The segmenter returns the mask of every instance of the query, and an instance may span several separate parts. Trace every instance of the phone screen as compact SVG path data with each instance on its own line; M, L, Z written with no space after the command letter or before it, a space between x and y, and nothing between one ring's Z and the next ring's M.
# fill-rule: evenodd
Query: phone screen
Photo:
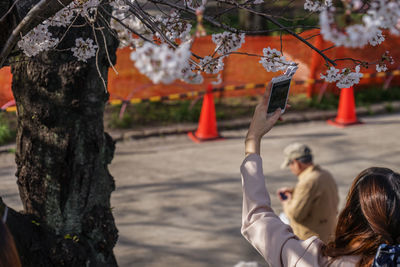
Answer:
M276 109L281 108L282 110L285 108L286 104L287 97L291 80L287 80L276 83L274 83L272 88L271 89L271 94L267 113L273 113Z

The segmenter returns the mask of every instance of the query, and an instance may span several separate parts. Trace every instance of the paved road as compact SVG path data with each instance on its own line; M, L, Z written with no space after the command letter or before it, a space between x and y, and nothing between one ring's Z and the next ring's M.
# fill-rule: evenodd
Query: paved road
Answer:
M112 196L112 203L120 237L115 252L120 266L146 266L153 267L176 266L180 267L221 266L232 266L240 260L264 262L240 235L241 189L239 167L243 158L243 142L246 130L222 132L225 140L194 145L186 136L171 136L118 143L115 157L110 169L116 180L117 189ZM282 160L282 149L291 142L298 141L308 143L314 151L316 162L333 172L339 186L342 207L349 186L353 179L362 169L372 166L386 166L399 172L400 152L399 140L400 134L400 113L375 117L363 118L364 124L341 129L330 126L323 122L315 122L292 124L277 126L264 138L262 146L262 155L267 184L270 192L274 192L279 186L293 185L295 180L288 170L280 170L279 166ZM9 205L17 209L21 208L15 184L13 155L3 153L0 157L0 194ZM281 210L278 199L272 195L272 206L277 211Z

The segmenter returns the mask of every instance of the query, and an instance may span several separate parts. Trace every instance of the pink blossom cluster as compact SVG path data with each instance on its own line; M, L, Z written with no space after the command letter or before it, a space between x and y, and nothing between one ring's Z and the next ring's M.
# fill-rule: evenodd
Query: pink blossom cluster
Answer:
M131 59L134 63L135 67L143 74L150 78L155 83L159 83L161 82L167 84L171 83L177 79L182 79L182 70L188 67L189 58L191 57L190 46L187 42L174 49L170 48L167 44L156 45L146 41L143 46L136 48L136 50L131 53Z
M260 62L267 71L271 71L273 72L286 70L286 69L289 65L293 63L294 62L288 61L282 56L281 52L275 49L272 49L269 47L263 49L263 56L259 62Z
M68 27L76 16L81 16L89 20L92 19L101 0L75 0L69 4L69 5L62 9L53 16L37 26L20 39L17 45L29 57L39 54L40 52L49 50L55 48L58 44L60 40L58 38L54 38L48 27ZM98 45L93 45L93 40L89 39L83 41L83 38L78 38L75 43L77 45L69 49L78 60L86 62L89 58L94 57Z
M212 34L212 40L216 45L215 52L221 55L225 55L231 52L238 50L245 41L245 35L244 33L238 34L227 32L222 32L224 33Z
M163 33L169 40L174 41L177 39L183 40L187 40L191 38L189 34L192 27L192 25L186 21L180 18L180 17L179 13L175 10L168 16L157 15L156 19L160 28ZM156 33L156 36L162 40L165 39L158 33Z
M349 88L349 87L359 83L360 79L360 78L364 75L358 71L360 71L360 67L358 64L355 68L355 72L353 72L348 68L344 68L340 73L340 70L335 68L336 67L329 67L331 68L327 71L326 75L321 74L321 78L327 81L328 82L336 82L336 85L340 88Z

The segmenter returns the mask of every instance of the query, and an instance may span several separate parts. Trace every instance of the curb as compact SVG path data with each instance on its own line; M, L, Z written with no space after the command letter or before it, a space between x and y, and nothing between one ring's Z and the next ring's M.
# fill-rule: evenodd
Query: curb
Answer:
M185 124L177 124L169 126L165 126L146 128L136 130L118 131L110 131L108 132L115 141L125 141L135 139L141 139L149 137L179 134L185 134L191 131L196 131L197 127L197 123L189 123ZM297 112L289 112L283 115L283 123L295 123L311 121L327 120L335 117L338 111L320 111ZM400 111L400 101L394 101L396 102L374 104L369 107L362 107L356 108L357 116L361 116L382 114L395 113ZM251 122L251 118L242 118L233 120L217 122L219 130L227 130L247 128Z
M11 151L15 150L16 146L16 144L14 143L10 143L12 144L8 144L0 146L0 154L5 153L11 153Z
M184 124L176 124L168 126L163 126L146 128L135 130L130 130L108 131L108 132L115 142L125 141L146 138L150 137L172 135L185 134L191 131L196 131L197 127L197 123L186 123ZM283 115L283 123L297 123L311 121L327 120L335 117L337 112L338 111L317 111L297 112L289 112ZM389 102L371 105L370 107L362 107L356 108L356 112L357 116L376 115L400 112L400 101L396 101L394 102ZM251 118L243 118L239 119L218 122L218 130L224 130L242 129L248 127L251 121ZM0 146L0 153L8 153L16 147L15 143L6 145Z

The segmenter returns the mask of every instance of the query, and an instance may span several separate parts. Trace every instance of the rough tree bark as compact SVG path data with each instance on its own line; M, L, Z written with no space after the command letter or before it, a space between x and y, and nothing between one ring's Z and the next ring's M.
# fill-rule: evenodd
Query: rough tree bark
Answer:
M86 63L78 61L72 55L71 51L55 51L43 53L32 59L21 56L12 65L13 80L12 89L16 101L18 113L18 124L16 158L17 168L17 181L24 209L23 213L11 212L8 224L16 240L17 246L24 266L117 266L113 251L118 236L110 204L110 196L114 188L114 181L106 166L111 162L114 152L114 143L103 127L103 114L108 95L103 85L101 77L107 80L109 62L107 58L105 45L112 61L115 61L115 52L118 44L108 30L104 30L106 45L100 32L96 30L99 49L96 68L96 59L91 59ZM72 29L66 36L60 49L74 46L76 37L93 38L93 28L87 26Z

